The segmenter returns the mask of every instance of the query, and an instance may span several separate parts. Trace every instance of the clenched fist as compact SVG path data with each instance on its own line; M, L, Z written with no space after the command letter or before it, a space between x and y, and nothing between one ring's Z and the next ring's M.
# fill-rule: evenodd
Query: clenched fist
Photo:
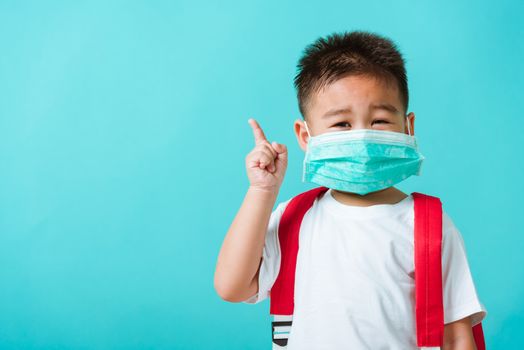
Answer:
M269 143L264 133L256 120L250 118L248 121L253 130L255 142L255 146L251 152L245 157L247 173L251 187L265 190L278 192L283 180L287 166L288 154L286 146L275 142Z

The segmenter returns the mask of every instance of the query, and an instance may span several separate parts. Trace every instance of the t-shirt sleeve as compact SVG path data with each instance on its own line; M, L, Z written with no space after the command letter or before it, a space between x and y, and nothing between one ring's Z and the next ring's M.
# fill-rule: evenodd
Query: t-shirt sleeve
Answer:
M449 216L443 211L442 261L443 287L444 319L444 324L450 323L471 315L472 326L474 326L482 321L487 316L487 310L480 300L475 286L468 262L464 241L459 231L454 224Z
M258 281L259 285L259 289L257 293L249 298L243 301L243 303L254 304L258 303L269 297L269 292L273 285L277 277L280 267L280 249L278 237L278 226L284 209L291 199L280 203L279 203L276 208L271 214L266 233Z

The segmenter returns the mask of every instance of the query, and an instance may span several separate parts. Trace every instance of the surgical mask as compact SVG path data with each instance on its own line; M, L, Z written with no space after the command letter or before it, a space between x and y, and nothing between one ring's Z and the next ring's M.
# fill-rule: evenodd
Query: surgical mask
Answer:
M309 138L303 165L303 171L302 182L310 182L337 190L356 193L362 195L387 188L396 184L413 175L420 175L422 162L426 158L419 153L415 136L411 135L408 122L409 135L404 133L383 130L363 129L329 132L314 136L310 135L306 122L304 121Z

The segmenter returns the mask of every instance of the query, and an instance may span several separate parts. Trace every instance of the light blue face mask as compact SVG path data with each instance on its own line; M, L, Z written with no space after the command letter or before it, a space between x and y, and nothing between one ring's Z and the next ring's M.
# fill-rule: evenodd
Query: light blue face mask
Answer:
M409 135L404 133L390 131L370 129L360 129L328 132L314 136L310 135L306 122L304 121L309 137L307 148L303 164L303 171L302 182L311 182L333 189L362 195L387 188L400 182L412 175L420 175L421 165L425 157L419 153L415 136L411 135L408 122Z

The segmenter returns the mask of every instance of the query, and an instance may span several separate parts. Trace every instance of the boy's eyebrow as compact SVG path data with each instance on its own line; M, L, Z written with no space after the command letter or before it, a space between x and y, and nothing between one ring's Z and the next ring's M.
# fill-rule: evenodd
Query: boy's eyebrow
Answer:
M399 113L398 109L394 106L392 104L386 103L373 103L370 108L373 109L381 109L394 113ZM327 117L333 116L346 113L350 113L352 110L350 106L339 108L338 108L330 110L323 115L322 118Z
M393 113L399 113L398 109L394 106L392 104L386 103L376 103L378 104L373 104L371 105L371 109L381 109L392 112Z
M338 108L330 110L323 115L322 118L327 117L333 116L346 113L350 113L351 111L351 107L347 106L349 107Z

